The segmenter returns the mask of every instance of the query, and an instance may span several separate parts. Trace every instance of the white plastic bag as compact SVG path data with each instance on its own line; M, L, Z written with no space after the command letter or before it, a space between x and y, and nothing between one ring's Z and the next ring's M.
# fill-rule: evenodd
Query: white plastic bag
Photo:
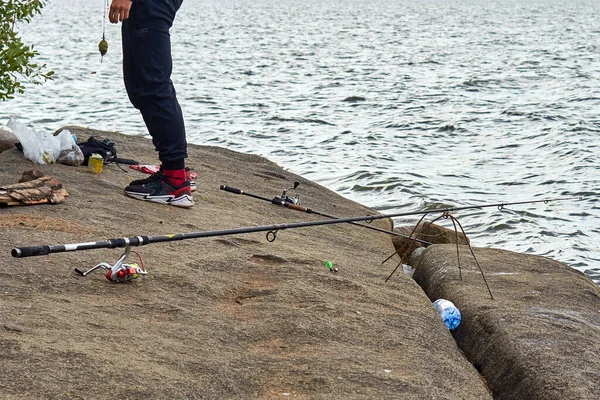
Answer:
M25 125L19 122L12 117L7 124L22 145L25 157L36 163L43 164L50 164L55 162L60 153L60 141L51 134L43 131L30 129Z
M60 163L68 165L77 166L82 164L85 158L80 148L76 143L72 135L69 130L63 129L58 135L53 137L57 138L60 144L60 152L56 160L59 164Z

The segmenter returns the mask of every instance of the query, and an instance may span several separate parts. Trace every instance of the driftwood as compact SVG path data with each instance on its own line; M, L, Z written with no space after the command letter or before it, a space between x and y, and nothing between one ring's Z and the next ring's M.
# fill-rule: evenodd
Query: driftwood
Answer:
M62 187L62 183L55 177L45 176L39 170L25 171L22 178L19 181L20 183L0 187L0 206L29 205L50 203L51 204L57 204L63 202L68 195L67 191Z

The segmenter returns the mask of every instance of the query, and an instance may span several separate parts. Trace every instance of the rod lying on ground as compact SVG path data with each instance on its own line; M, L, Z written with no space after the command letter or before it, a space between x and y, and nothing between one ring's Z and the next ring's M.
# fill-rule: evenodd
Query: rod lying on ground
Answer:
M243 191L243 190L221 184L220 189L231 193L245 195L254 198L266 201L270 203L310 214L314 214L326 217L332 219L340 219L334 216L323 213L310 208L304 207L289 201L282 197L276 197L271 199L258 195ZM426 241L414 238L409 238L408 236L392 231L368 225L361 224L356 222L351 221L348 223L355 225L377 231L395 236L402 237L402 238L414 240L426 246L430 245L431 243Z
M572 199L562 198L564 199L554 199L482 205L458 207L420 211L382 214L345 218L270 225L247 227L225 230L203 231L188 233L183 233L155 236L138 236L127 238L108 239L103 241L55 245L49 245L15 248L11 249L11 255L18 258L23 257L46 255L51 253L106 248L119 248L131 246L140 246L154 243L183 240L188 239L210 237L231 235L256 232L268 232L267 239L271 241L275 239L276 232L280 230L316 226L365 221L369 222L373 220L396 217L432 214L437 213L450 213L463 210L488 208L493 207L501 209L508 205L523 204L568 200Z

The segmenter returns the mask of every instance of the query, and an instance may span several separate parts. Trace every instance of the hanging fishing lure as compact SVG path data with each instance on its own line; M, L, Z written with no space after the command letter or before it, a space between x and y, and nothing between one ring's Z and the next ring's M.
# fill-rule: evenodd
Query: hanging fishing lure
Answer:
M101 62L102 64L103 56L107 53L108 49L108 43L105 39L104 33L103 36L98 46L100 54L101 54Z
M105 38L105 33L106 19L108 7L109 7L108 0L106 0L106 2L103 8L104 8L103 23L102 27L103 29L102 38L98 45L98 48L101 55L101 63L102 63L104 55L107 53L108 49L108 43Z

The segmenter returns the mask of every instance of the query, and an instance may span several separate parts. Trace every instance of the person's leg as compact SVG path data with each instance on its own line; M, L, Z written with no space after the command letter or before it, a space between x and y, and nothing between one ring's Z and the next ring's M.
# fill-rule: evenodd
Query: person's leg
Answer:
M169 31L181 2L180 0L135 0L132 6L129 18L123 22L122 28L123 40L123 71L125 84L130 101L141 113L162 163L162 173L160 179L165 178L167 188L160 187L156 184L150 185L156 179L141 184L137 181L126 188L125 192L132 197L187 207L193 205L184 160L187 156L187 144L183 117L171 79L172 63ZM165 200L165 196L172 188L173 198L183 196L181 205Z
M122 34L123 64L123 77L126 90L132 104L135 108L139 108L139 103L137 99L139 91L136 81L136 65L134 61L133 36L136 29L136 22L133 11L136 8L132 6L130 17L122 22L121 30Z

